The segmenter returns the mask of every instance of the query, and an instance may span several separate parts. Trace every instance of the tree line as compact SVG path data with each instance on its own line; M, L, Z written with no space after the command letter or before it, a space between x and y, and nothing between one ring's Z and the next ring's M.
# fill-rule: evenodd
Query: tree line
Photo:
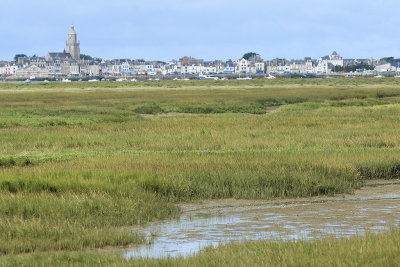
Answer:
M343 66L336 66L333 68L334 72L354 72L360 69L370 70L374 70L375 68L374 66L364 62L360 63L359 63Z

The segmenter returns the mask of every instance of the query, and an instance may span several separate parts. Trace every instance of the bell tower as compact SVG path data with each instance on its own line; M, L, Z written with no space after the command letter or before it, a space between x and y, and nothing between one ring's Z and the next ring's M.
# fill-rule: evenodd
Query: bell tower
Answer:
M80 58L80 44L77 40L77 35L73 25L72 25L68 35L68 40L66 43L66 52L71 54L72 59L79 60Z

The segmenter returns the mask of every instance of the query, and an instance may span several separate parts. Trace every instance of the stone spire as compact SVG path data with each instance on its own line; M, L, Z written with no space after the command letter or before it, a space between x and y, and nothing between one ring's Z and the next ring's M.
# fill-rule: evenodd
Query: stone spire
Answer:
M77 35L73 25L72 25L68 35L68 40L66 44L66 52L71 54L72 59L79 60L80 58L80 44L77 40Z

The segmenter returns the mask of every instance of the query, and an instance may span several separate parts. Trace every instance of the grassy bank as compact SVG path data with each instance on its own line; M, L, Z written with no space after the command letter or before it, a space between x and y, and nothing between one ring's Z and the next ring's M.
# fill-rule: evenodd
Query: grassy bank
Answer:
M143 237L128 231L128 227L163 218L180 216L175 204L180 202L227 198L265 199L327 195L350 193L361 186L366 179L383 178L400 178L400 79L278 79L274 80L232 81L190 81L149 83L0 84L0 241L0 257L9 259L21 253L51 252L80 251L97 248L125 246L145 242ZM275 112L267 113L268 107L278 107Z
M400 230L393 230L388 233L377 235L370 234L364 237L356 237L341 240L331 239L309 242L265 242L261 241L255 242L246 242L238 244L230 244L214 249L207 249L198 255L186 258L156 260L144 259L134 259L128 261L117 255L111 254L89 253L34 253L29 255L0 257L0 265L5 266L55 266L59 265L78 266L200 266L400 266Z

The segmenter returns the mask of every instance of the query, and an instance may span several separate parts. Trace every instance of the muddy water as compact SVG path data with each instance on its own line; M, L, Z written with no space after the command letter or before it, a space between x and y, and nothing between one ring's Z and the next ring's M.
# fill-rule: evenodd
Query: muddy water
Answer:
M168 220L151 223L145 227L132 229L145 234L152 241L150 245L125 249L124 254L126 258L139 257L147 257L156 258L165 257L188 256L196 253L206 246L215 246L231 241L254 240L307 240L318 239L329 236L340 238L355 235L361 235L367 232L381 232L400 225L400 183L390 184L383 181L375 181L352 195L345 195L333 198L316 198L280 201L242 201L228 200L198 204L182 205L183 214L179 220Z

